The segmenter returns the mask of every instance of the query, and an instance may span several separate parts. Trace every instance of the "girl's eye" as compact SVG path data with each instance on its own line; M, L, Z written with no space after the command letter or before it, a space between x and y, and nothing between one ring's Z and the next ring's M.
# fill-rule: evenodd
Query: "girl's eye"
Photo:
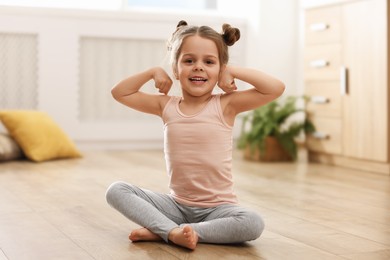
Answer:
M214 64L214 61L210 60L208 60L207 59L206 64Z
M186 58L185 63L193 63L193 60L191 59L187 59Z

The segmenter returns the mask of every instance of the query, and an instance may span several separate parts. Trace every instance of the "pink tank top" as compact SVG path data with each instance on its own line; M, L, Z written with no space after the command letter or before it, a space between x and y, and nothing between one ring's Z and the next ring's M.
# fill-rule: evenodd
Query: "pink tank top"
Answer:
M164 150L167 169L170 180L170 188L173 198L178 202L189 206L206 207L214 207L223 204L237 204L237 199L233 190L233 186L231 170L232 166L232 148L233 144L232 129L225 121L221 107L220 95L214 95L202 110L196 114L192 115L186 115L181 112L179 108L181 97L171 97L164 109L162 116L164 123Z

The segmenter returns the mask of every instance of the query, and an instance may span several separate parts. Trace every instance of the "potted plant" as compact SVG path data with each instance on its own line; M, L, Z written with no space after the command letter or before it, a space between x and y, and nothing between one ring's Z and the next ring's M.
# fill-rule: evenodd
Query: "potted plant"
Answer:
M244 158L249 160L272 161L287 161L296 160L298 152L296 138L303 132L307 134L314 132L315 128L306 116L303 108L299 108L297 104L298 98L306 102L306 97L300 97L290 96L280 101L273 101L250 112L243 117L241 133L238 142L238 149L244 149ZM299 113L305 117L298 119Z

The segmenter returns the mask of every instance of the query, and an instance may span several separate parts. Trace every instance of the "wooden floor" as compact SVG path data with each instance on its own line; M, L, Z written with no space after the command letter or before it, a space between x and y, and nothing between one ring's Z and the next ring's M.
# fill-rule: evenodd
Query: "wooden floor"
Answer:
M199 244L194 252L168 244L147 242L141 243L130 243L127 237L130 230L137 227L106 204L105 192L109 184L117 180L122 180L157 191L167 191L165 168L162 153L158 151L123 152L87 152L83 159L55 161L37 164L25 161L0 164L0 260L45 259L208 259L346 259L390 259L390 180L389 176L302 162L298 163L269 164L241 161L239 154L235 155L234 169L236 188L241 204L256 210L265 218L266 229L258 240L240 245L215 245Z

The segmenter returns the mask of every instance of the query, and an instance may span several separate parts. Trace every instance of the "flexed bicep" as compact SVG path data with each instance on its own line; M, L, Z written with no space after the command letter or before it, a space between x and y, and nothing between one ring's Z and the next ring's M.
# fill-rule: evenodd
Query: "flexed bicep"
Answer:
M253 86L253 88L247 90L239 91L234 91L228 96L227 101L227 108L231 111L235 111L235 114L254 109L267 103L279 97L284 92L285 86L281 81L263 72L257 70L246 68L228 66L227 69L233 78L239 79Z
M142 112L153 114L161 116L162 108L168 99L167 95L173 83L171 79L163 69L159 67L155 67L129 77L116 84L111 91L112 95L117 101L129 107ZM154 94L150 94L139 91L149 80L153 80L157 89L159 89L159 92L166 95Z

